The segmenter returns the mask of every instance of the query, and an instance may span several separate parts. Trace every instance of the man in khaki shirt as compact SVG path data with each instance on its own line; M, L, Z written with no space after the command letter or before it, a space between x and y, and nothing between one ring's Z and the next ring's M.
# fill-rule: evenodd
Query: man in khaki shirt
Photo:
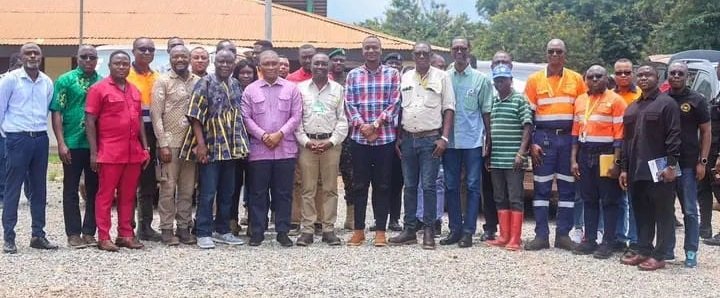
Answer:
M186 116L194 86L200 78L189 71L190 53L185 46L180 45L172 48L169 53L171 70L158 78L153 86L151 109L151 117L154 130L157 140L157 150L160 163L156 172L160 185L158 209L160 217L160 225L162 242L169 246L178 245L180 241L185 244L196 244L196 238L188 232L192 216L192 199L195 183L196 164L192 161L179 159L179 153L188 130L189 123ZM177 219L177 230L173 235L173 219Z
M303 95L303 115L302 120L295 134L301 147L298 163L301 174L302 202L302 233L295 243L299 246L307 246L313 242L314 223L319 220L322 224L322 241L332 245L340 245L342 241L334 234L334 225L337 215L337 181L342 143L348 132L348 123L344 112L343 87L328 78L329 64L329 57L325 54L321 53L314 55L311 61L312 79L299 83L298 87ZM322 206L316 206L316 192L323 191ZM318 189L318 180L320 180L322 189ZM319 207L323 212L318 212Z
M417 42L413 51L416 68L407 72L402 76L400 88L402 95L402 117L400 122L402 129L398 142L401 155L404 180L404 218L405 228L399 236L388 239L391 245L413 244L417 242L415 230L418 221L415 216L417 208L418 184L422 180L422 186L424 209L422 221L426 223L434 223L436 216L436 180L443 152L448 144L448 137L452 130L454 116L455 98L451 81L446 72L430 66L430 59L433 54L430 44L423 42ZM430 225L425 225L422 248L435 249L434 228Z

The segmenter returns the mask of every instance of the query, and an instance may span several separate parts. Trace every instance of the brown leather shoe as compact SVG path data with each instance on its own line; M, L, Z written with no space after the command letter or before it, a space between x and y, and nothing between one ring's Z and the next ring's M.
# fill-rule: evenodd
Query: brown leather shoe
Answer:
M87 246L97 246L98 244L98 243L94 236L90 235L82 235L82 238L84 242L85 242Z
M115 243L118 247L123 247L131 249L140 249L144 248L144 245L134 237L117 237Z
M175 234L179 239L180 243L189 245L196 244L197 242L195 235L192 235L187 228L177 228Z
M86 242L78 235L69 235L68 238L67 243L68 241L68 247L74 249L80 249L85 248L88 246Z
M650 257L639 255L641 254L633 254L635 255L630 255L626 256L621 259L621 263L627 265L633 266L637 266L642 263L646 261Z
M179 245L179 238L174 235L172 229L162 229L161 232L162 243L168 246L175 246Z
M349 241L347 243L348 246L359 246L363 244L365 240L365 237L364 230L354 230L353 234Z
M98 249L105 251L112 252L117 252L119 249L112 241L108 240L101 240L97 245Z
M648 258L648 259L638 265L639 269L639 270L646 271L653 271L664 268L666 264L664 260L657 260L653 258Z
M386 238L385 231L377 231L375 232L374 245L376 247L383 247L387 246L387 242Z
M435 242L434 237L435 231L434 227L430 226L426 226L424 229L423 234L423 239L422 248L428 250L434 250L435 248Z

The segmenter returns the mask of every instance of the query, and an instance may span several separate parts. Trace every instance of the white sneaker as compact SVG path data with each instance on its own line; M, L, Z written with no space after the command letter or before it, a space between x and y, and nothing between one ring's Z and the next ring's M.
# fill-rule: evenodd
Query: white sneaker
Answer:
M212 238L210 237L198 237L197 240L197 246L202 249L211 249L215 248L215 245Z
M582 228L578 229L576 228L574 228L570 231L569 236L573 242L577 243L581 243L584 236L584 233Z
M229 245L242 245L246 243L241 239L235 236L231 233L221 234L217 233L213 233L212 241Z

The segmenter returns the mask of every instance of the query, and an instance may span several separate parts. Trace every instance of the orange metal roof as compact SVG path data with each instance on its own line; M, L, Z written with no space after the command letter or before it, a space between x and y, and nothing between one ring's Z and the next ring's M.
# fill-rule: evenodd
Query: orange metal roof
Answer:
M264 38L264 0L225 0L203 1L177 0L126 0L120 1L84 0L84 43L99 45L104 44L130 44L136 37L145 36L163 41L172 36L180 36L188 42L213 44L222 39L232 39L240 46L251 46L254 41ZM0 10L0 45L20 45L29 41L34 41L42 45L77 45L79 32L79 1L63 0L44 1L4 0ZM362 39L369 35L380 36L384 49L411 50L414 42L391 36L280 5L273 5L273 44L280 48L290 48L309 43L321 48L341 47L347 49L359 49Z

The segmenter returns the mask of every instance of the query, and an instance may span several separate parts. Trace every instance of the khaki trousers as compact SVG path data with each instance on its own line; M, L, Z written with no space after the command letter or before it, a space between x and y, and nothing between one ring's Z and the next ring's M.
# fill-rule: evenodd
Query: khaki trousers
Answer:
M159 196L158 211L160 218L160 229L173 229L173 219L177 220L177 229L187 229L191 223L192 215L192 207L194 188L196 181L196 163L192 161L180 160L179 157L180 148L171 148L172 160L170 163L161 163L160 167L158 180L160 185Z
M293 194L291 206L291 224L295 224L300 225L302 218L302 212L303 204L302 193L301 172L299 164L295 168L295 176L293 190ZM321 191L317 191L315 197L316 205L321 205L324 200L324 193ZM317 210L318 214L318 218L322 218L322 210ZM317 188L322 188L322 183L319 178ZM299 146L301 153L303 148ZM318 220L316 223L320 223Z
M302 221L303 233L313 233L314 229L314 223L319 221L322 225L323 232L333 232L337 214L337 203L338 199L337 180L339 173L339 164L342 145L338 144L322 154L316 154L304 147L300 148L300 152L298 163L301 174L302 204ZM321 189L318 188L318 181L321 185ZM322 193L322 196L318 196L317 193ZM322 197L319 201L317 197Z

